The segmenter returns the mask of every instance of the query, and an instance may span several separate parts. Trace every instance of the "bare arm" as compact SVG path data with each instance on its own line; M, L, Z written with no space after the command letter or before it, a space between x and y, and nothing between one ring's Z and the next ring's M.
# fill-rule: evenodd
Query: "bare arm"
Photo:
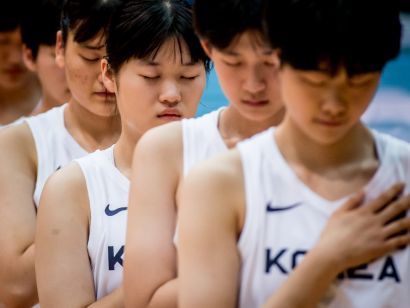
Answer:
M84 177L79 166L75 162L57 172L49 178L45 186L41 197L38 218L36 237L36 257L35 264L40 302L42 307L122 307L122 289L120 288L96 302L92 272L87 249L88 233L90 217L88 195Z
M349 268L369 262L393 251L399 247L410 243L410 235L392 236L401 231L410 229L410 217L388 224L391 219L404 210L410 209L410 197L406 196L397 201L392 202L396 195L402 191L403 185L398 184L393 186L374 200L362 206L362 195L360 194L354 197L333 214L322 233L319 241L285 282L278 291L269 298L264 307L269 308L302 308L316 307L330 285L339 273Z
M170 281L176 278L176 253L173 241L176 222L176 196L182 162L182 135L180 123L172 123L154 129L146 133L139 142L134 153L127 228L126 249L124 264L124 282L126 306L133 307L177 307L176 282L170 283Z
M218 161L213 159L198 166L185 178L181 194L180 225L180 238L178 254L179 276L179 304L181 308L190 307L211 307L220 308L236 307L239 287L240 257L236 244L242 219L241 213L244 209L242 177L242 169L239 162L237 152L233 152ZM234 164L227 160L231 155L235 155Z
M34 241L36 218L36 211L33 198L36 176L36 153L34 141L26 123L16 126L3 129L0 134L0 252L0 302L4 302L7 307L29 307L38 302L34 269Z

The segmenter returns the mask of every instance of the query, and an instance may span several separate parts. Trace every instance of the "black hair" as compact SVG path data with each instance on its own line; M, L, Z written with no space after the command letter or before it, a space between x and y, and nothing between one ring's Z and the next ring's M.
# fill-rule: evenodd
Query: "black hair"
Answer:
M209 70L209 60L201 47L199 40L193 29L192 22L192 15L191 6L184 0L129 0L123 2L117 11L113 14L112 21L107 33L107 51L108 61L112 70L117 73L124 63L133 58L145 59L150 57L154 58L161 46L170 38L174 38L179 49L182 50L182 44L186 43L193 62L203 62L207 71Z
M24 2L21 0L10 0L12 1L6 0L8 1L2 1L0 12L0 32L7 32L16 30L20 25L22 16Z
M64 42L67 42L68 32L72 31L74 35L74 41L81 43L85 42L93 38L101 32L105 35L109 23L111 18L112 14L121 1L122 0L65 0L62 10L61 23L61 28Z
M27 3L21 24L21 33L23 42L31 51L34 59L37 58L39 46L42 45L53 46L56 42L56 33L59 29L61 12L62 0L29 0Z
M400 8L402 12L405 12L410 13L410 0L399 0Z
M401 28L397 1L393 0L267 0L265 9L266 13L265 19L268 36L273 48L279 48L282 64L287 64L296 69L307 70L323 70L323 64L330 74L335 74L343 65L349 75L372 72L381 71L386 63L397 56L400 50Z
M195 0L193 3L193 12L194 26L197 32L200 37L209 41L212 45L221 50L226 48L240 35L246 31L251 30L262 33L262 0Z

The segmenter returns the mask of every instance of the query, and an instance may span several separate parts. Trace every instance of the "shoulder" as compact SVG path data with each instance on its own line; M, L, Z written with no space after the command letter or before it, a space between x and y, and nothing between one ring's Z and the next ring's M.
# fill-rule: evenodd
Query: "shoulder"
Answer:
M199 206L205 206L210 210L215 210L216 212L227 211L229 216L233 215L240 221L243 215L242 211L244 207L245 200L244 195L243 175L241 159L238 149L232 149L225 153L218 155L195 166L188 174L183 181L182 198L187 200L200 199L205 202L188 202L194 207Z
M182 156L182 127L181 122L174 122L166 124L151 129L146 132L137 143L134 154L134 160L142 160L146 162L154 160L155 161L162 161L166 160L168 164L179 164Z
M68 213L81 212L83 217L88 216L89 211L86 206L88 203L88 196L85 178L79 165L75 162L71 162L69 165L57 171L48 178L41 196L39 211L52 211L62 213Z
M5 128L0 131L0 161L4 163L8 163L13 164L13 162L24 165L24 168L28 168L27 171L34 171L36 164L37 157L35 144L32 133L27 123L22 123L22 124L10 126Z
M410 161L410 143L387 134L378 132L377 131L373 131L374 138L378 144L380 149L391 157L395 157L401 160Z

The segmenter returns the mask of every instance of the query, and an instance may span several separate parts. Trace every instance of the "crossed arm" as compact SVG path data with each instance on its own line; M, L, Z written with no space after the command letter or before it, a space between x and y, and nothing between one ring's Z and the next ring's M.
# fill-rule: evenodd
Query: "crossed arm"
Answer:
M182 151L182 135L180 123L171 123L153 129L146 133L138 143L134 154L131 184L124 266L124 282L126 307L177 307L176 254L176 249L174 245L174 237L176 225L176 198L180 176Z
M33 199L34 190L37 172L37 161L34 140L26 123L16 126L3 129L0 134L0 252L0 303L4 303L8 307L29 307L38 302L34 266L34 255L35 251L34 240L36 220L36 210Z
M75 162L71 164L56 172L46 183L41 197L38 218L36 237L36 257L35 264L40 302L42 307L123 307L123 302L122 286L110 294L97 301L95 294L93 276L87 248L90 216L87 188L81 169Z

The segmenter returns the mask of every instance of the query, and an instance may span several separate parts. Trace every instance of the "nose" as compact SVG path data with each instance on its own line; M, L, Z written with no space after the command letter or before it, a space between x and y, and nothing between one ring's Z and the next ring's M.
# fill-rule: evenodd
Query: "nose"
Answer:
M97 79L99 83L104 85L103 80L102 73L101 69L99 69Z
M328 115L332 117L338 117L343 115L346 110L346 103L342 97L336 93L332 93L334 94L329 95L324 101L322 105L322 110Z
M161 103L174 106L180 102L182 98L181 96L181 92L179 88L177 83L172 81L166 81L163 86L161 92L159 96L159 99Z
M252 94L255 94L260 92L264 90L266 86L264 78L262 78L261 73L261 72L257 67L253 67L248 69L245 73L245 77L243 85L244 90Z

